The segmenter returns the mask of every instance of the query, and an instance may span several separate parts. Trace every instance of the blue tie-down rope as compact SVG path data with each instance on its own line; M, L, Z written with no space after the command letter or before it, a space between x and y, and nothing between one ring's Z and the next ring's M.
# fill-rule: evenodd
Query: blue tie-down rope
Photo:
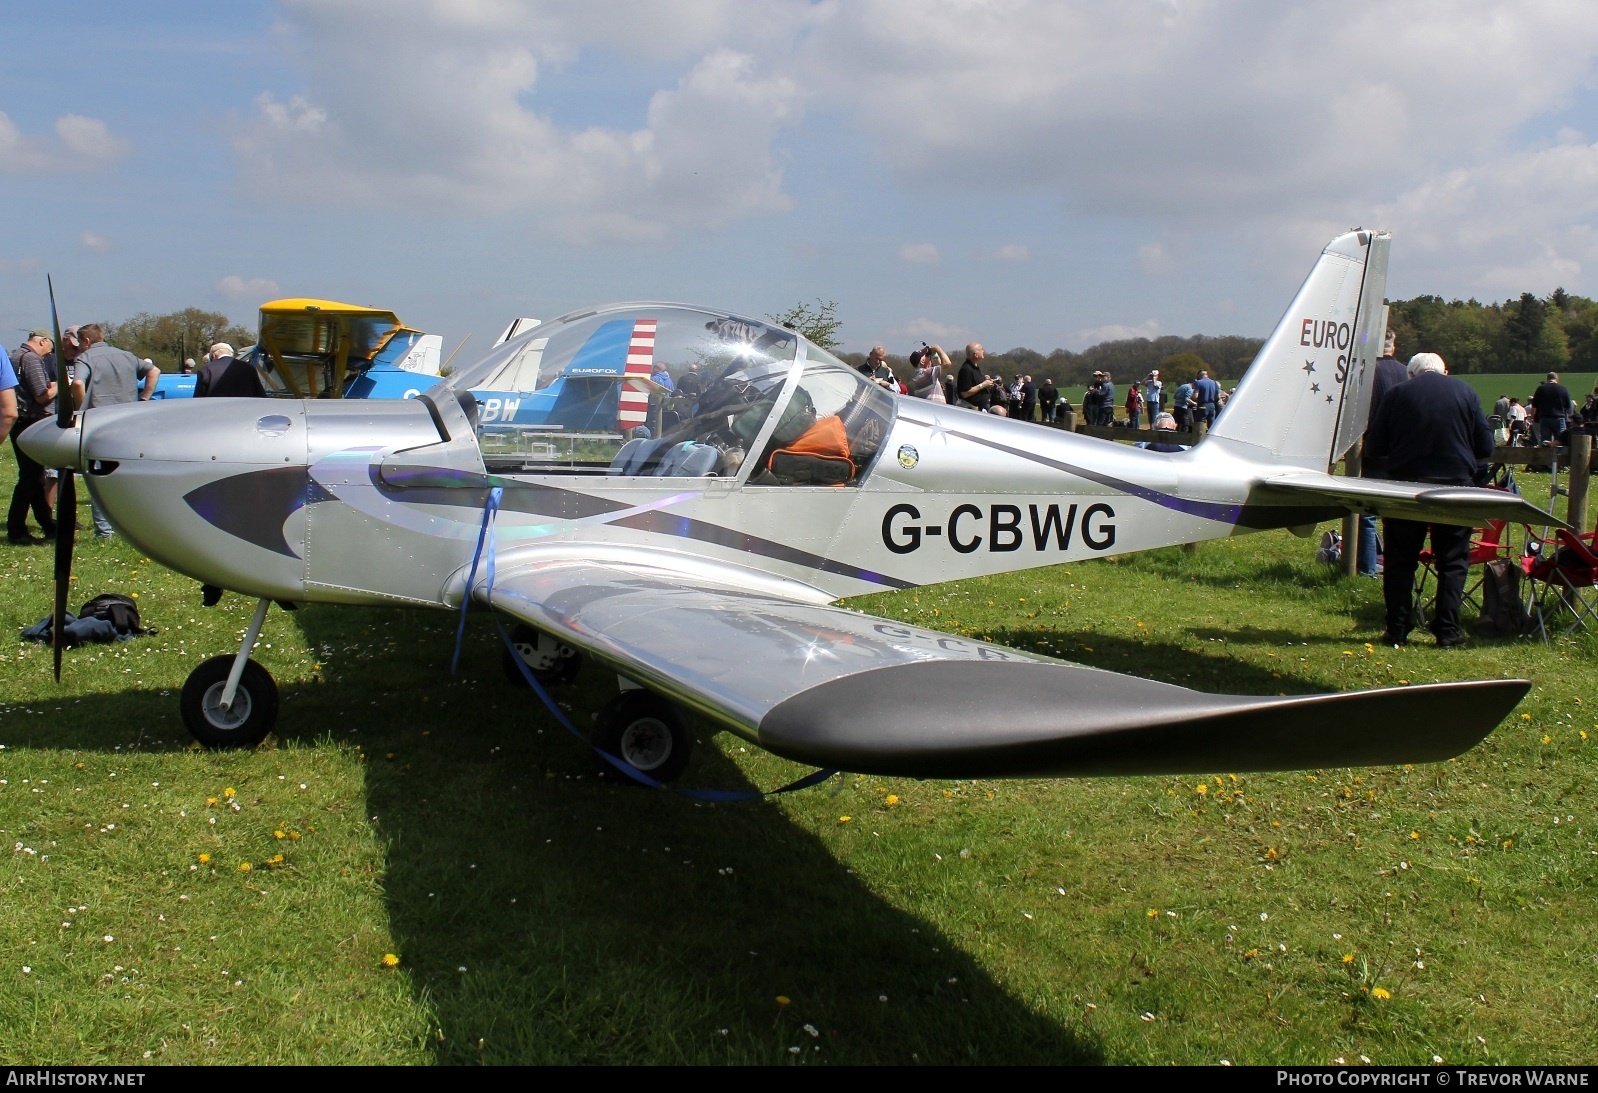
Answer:
M839 772L831 769L818 769L778 789L766 792L707 789L685 789L667 785L595 745L574 725L536 677L517 650L506 628L496 614L495 625L518 670L556 722L623 775L647 787L666 790L692 800L719 803L751 801L804 789L819 784ZM451 673L456 673L463 643L467 612L478 566L487 547L485 599L490 600L495 576L495 557L493 527L503 494L501 486L490 490L484 509L483 520L463 595Z

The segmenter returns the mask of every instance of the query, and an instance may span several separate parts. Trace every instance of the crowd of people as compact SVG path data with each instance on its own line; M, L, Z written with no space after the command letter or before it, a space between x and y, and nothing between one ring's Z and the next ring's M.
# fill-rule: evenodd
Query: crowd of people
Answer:
M966 345L964 361L957 367L941 346L924 343L908 356L913 375L908 382L899 380L888 363L886 347L876 344L858 371L890 392L1032 422L1059 424L1075 409L1050 376L1039 382L1030 374L1017 374L1009 379L987 367L984 346L975 342ZM1123 401L1117 402L1117 387L1108 371L1095 371L1084 394L1080 413L1086 425L1103 427L1123 425L1131 429L1154 428L1162 416L1171 418L1178 431L1202 431L1212 425L1230 396L1204 369L1194 381L1179 383L1167 402L1167 388L1157 368L1129 384Z
M1496 400L1489 422L1501 443L1520 445L1545 445L1564 444L1569 430L1577 427L1589 432L1598 427L1598 386L1579 408L1556 372L1548 372L1546 378L1524 402L1505 393Z
M9 435L19 470L7 515L7 543L16 546L32 546L55 540L58 530L54 512L58 481L58 472L31 459L18 442L22 432L35 423L56 416L59 398L68 398L75 410L145 401L154 396L161 373L152 361L108 344L102 325L91 323L64 328L58 347L51 332L33 328L17 350L8 352L0 345L0 430ZM249 366L234 367L233 348L221 343L213 347L196 385L195 396L264 394L258 375ZM110 538L115 530L97 503L90 503L95 536ZM59 390L57 355L67 368L67 391ZM188 359L181 370L193 371L195 361ZM39 531L37 536L29 526L30 514Z

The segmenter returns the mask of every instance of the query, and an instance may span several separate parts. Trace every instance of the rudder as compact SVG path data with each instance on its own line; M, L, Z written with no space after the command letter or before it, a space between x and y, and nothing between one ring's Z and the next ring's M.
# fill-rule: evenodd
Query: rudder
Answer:
M1367 372L1379 353L1385 323L1384 294L1390 237L1387 232L1356 230L1334 239L1325 249L1287 311L1246 372L1205 442L1219 441L1252 449L1247 455L1283 465L1326 471L1364 432L1368 410Z

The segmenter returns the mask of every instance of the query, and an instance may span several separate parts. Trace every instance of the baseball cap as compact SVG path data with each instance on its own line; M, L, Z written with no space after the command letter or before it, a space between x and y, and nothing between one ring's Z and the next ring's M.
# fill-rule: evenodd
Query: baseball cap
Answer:
M75 345L79 343L79 338L78 336L79 326L69 326L62 330L62 339Z
M29 332L29 340L37 338L42 338L48 340L53 340L53 336L50 332L40 328L35 328Z

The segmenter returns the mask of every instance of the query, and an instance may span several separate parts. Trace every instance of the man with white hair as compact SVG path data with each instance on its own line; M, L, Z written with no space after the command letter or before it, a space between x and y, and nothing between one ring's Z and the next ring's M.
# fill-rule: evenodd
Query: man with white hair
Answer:
M1367 456L1385 469L1385 478L1399 481L1458 486L1476 484L1493 449L1491 431L1475 391L1464 382L1449 377L1443 359L1435 353L1419 353L1408 364L1409 379L1387 393L1371 421L1366 437ZM1405 645L1412 625L1414 575L1428 532L1427 523L1384 517L1385 545L1384 598L1386 606L1386 629L1379 641L1385 645ZM1441 649L1462 645L1466 639L1459 625L1459 613L1467 574L1471 527L1437 523L1429 527L1438 580L1435 616L1431 628Z
M265 391L257 370L247 362L236 359L233 346L220 341L212 346L207 356L207 363L198 371L193 397L265 397Z

